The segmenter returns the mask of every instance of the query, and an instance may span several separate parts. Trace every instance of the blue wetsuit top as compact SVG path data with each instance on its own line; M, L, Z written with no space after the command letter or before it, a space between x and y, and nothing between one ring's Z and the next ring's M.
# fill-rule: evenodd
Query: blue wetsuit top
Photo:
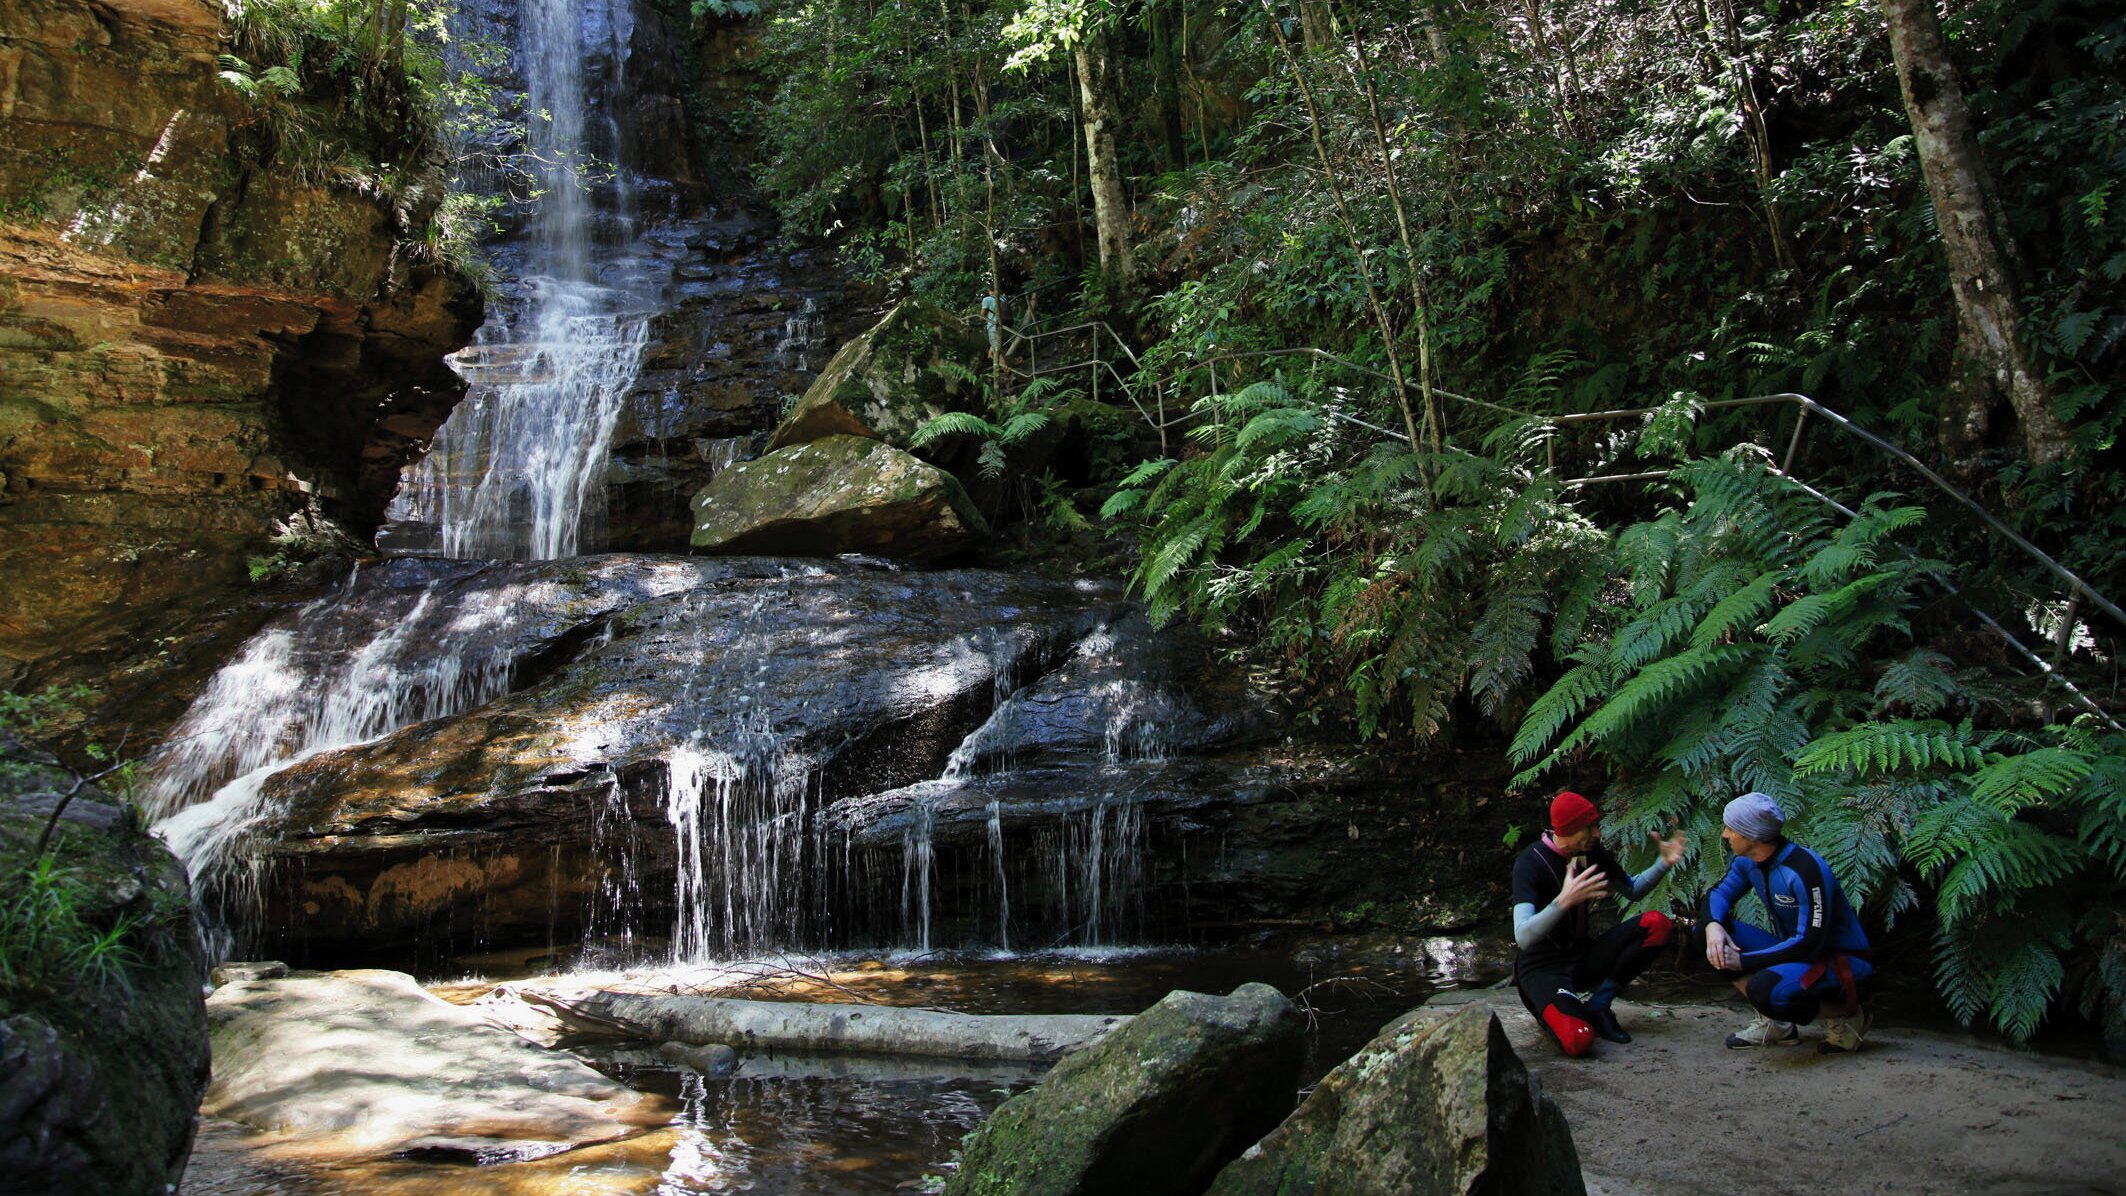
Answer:
M1761 949L1742 952L1743 969L1754 971L1782 963L1813 962L1832 954L1854 954L1867 952L1870 944L1858 918L1827 863L1813 851L1789 842L1762 866L1741 855L1733 859L1727 873L1708 895L1707 910L1710 919L1732 927L1734 909L1743 896L1754 891L1768 912L1777 942Z

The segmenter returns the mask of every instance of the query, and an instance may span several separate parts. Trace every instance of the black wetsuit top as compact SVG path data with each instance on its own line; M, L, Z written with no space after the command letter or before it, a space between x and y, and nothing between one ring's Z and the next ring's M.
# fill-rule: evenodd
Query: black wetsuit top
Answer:
M1582 957L1591 943L1590 911L1595 902L1585 902L1568 911L1551 931L1532 945L1519 951L1516 958L1517 971L1570 967ZM1569 861L1541 840L1524 851L1516 861L1512 882L1512 905L1531 904L1539 914L1561 894ZM1607 876L1612 896L1631 892L1632 878L1606 847L1598 842L1586 852L1587 862Z

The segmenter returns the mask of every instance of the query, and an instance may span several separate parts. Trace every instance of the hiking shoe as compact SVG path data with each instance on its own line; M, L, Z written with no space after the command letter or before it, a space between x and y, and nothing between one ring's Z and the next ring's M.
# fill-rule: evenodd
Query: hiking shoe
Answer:
M1632 1042L1632 1036L1621 1027L1612 1008L1605 1007L1588 1011L1587 1020L1599 1038L1614 1043L1623 1044Z
M1818 1047L1818 1054L1856 1053L1873 1020L1864 1008L1854 1016L1849 1018L1827 1018L1825 1023L1826 1031L1825 1037Z
M1760 1015L1738 1032L1729 1036L1725 1042L1728 1047L1734 1049L1746 1049L1767 1046L1789 1046L1798 1044L1800 1037L1797 1024L1777 1021Z

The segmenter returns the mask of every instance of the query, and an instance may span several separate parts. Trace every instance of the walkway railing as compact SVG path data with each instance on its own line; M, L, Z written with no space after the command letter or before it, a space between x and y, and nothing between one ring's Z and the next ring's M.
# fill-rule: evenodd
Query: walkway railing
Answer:
M2049 662L1977 604L1945 574L1930 570L1930 576L1972 613L1990 634L2115 730L2126 730L2106 709L2061 672L2083 603L2098 609L2126 632L2126 610L2008 525L1977 500L1908 451L1809 396L1794 391L1702 402L1700 411L1791 405L1798 414L1783 457L1773 472L1849 519L1858 512L1793 473L1812 416L1846 433L1915 474L2067 588L2054 645L2054 659ZM1198 414L1193 405L1182 402L1178 377L1145 384L1143 361L1125 339L1104 321L1088 321L1060 328L1028 332L1004 329L1002 371L1023 379L1089 371L1092 397L1098 400L1103 385L1121 393L1159 437L1162 453L1168 450L1168 430L1191 422ZM1547 416L1436 388L1433 393L1456 404L1552 428L1647 418L1663 409L1644 407ZM1222 352L1190 362L1185 371L1207 370L1216 390L1220 365L1276 358L1307 358L1393 385L1392 376L1314 347ZM1561 482L1566 489L1667 479L1669 469L1570 477ZM1381 436L1410 443L1406 434L1329 407L1324 414ZM1073 337L1071 360L1043 365L1038 356L1043 342ZM1554 436L1546 444L1548 471L1558 474ZM1130 364L1128 377L1115 368L1118 360ZM1023 352L1025 369L1008 364Z

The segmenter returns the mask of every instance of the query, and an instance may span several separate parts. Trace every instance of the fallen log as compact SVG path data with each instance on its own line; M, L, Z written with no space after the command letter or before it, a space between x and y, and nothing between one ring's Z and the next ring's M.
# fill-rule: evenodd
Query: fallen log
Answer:
M1091 1043L1129 1019L1124 1015L977 1015L891 1006L753 1001L730 998L603 992L572 1000L527 992L526 998L548 1009L576 1030L654 1040L728 1045L743 1053L773 1049L892 1054L962 1059L1048 1062Z

